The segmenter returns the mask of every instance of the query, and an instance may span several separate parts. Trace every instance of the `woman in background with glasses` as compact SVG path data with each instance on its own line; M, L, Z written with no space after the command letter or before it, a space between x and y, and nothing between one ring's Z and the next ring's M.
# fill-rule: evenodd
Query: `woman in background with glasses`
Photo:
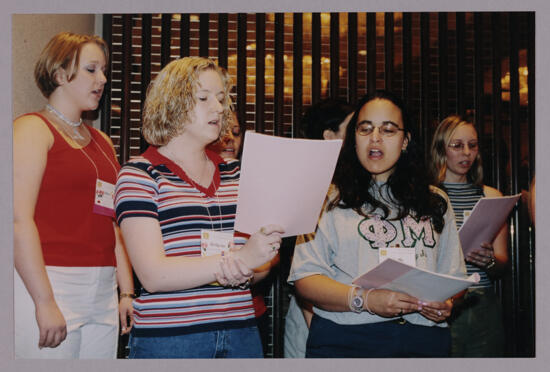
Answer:
M508 261L507 245L508 237L506 223L492 242L485 242L477 249L472 251L465 257L468 274L479 273L481 279L478 284L470 287L463 300L455 306L451 322L452 346L452 356L461 357L502 357L505 339L499 302L494 292L492 280L504 271ZM482 184L483 174L476 129L470 120L454 115L446 118L437 127L431 146L431 169L434 184L446 191L449 197L456 216L457 228L461 227L464 221L480 198L502 196L501 192L491 187Z
M409 254L411 258L407 263L423 269L461 277L465 277L465 267L450 204L442 191L429 185L427 174L413 134L410 119L401 100L390 93L381 91L364 98L360 101L348 126L334 178L335 192L329 194L329 203L320 218L316 232L304 238L304 243L296 245L289 280L294 283L299 294L313 305L314 314L311 322L305 357L446 357L450 351L450 336L445 319L451 314L452 304L450 300L442 302L428 302L404 293L383 289L362 289L351 285L354 278L380 263L380 248L392 248L396 255Z

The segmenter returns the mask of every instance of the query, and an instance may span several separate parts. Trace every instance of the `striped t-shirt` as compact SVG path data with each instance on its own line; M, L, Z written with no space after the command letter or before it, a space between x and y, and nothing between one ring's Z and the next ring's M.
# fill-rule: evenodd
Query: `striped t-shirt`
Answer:
M141 156L133 159L123 166L119 173L116 187L115 204L117 218L119 225L125 218L138 217L148 217L157 219L160 225L166 256L184 256L195 257L201 255L201 230L205 229L229 232L233 233L240 172L240 163L236 161L225 161L215 153L207 151L208 157L217 165L212 183L207 190L193 182L180 167L159 153L155 147L151 146ZM250 290L233 289L215 285L205 285L200 287L173 292L149 293L142 287L138 298L134 299L134 331L136 335L147 336L171 335L226 328L246 327L254 324L254 311ZM237 247L243 245L246 239L245 235L236 233L233 240Z
M472 210L479 199L485 196L483 192L483 187L473 185L472 183L451 183L445 182L441 184L448 195L455 214L457 229L460 229L464 221L465 212L469 212ZM480 280L478 284L471 286L471 288L480 288L492 286L492 282L485 271L476 266L466 262L467 273L470 275L476 272L480 275Z

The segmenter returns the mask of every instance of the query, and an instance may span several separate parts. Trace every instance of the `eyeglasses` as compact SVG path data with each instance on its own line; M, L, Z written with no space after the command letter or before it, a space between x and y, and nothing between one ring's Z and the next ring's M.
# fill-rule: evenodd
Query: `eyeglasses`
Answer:
M471 151L473 150L477 150L479 145L478 146L478 142L469 142L466 144L462 142L452 142L448 144L448 147L455 151L460 152L458 151L463 151L466 145Z
M363 122L358 124L356 128L356 133L362 136L367 136L373 133L375 128L379 128L379 134L384 137L392 137L400 131L404 131L404 128L399 128L397 124L389 121L385 121L381 126L375 127L372 123L368 122Z

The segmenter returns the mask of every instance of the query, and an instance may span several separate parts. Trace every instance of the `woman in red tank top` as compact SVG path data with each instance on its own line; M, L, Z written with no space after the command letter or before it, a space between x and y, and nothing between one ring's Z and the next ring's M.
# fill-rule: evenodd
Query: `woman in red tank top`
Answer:
M104 133L82 123L82 112L97 109L106 81L105 73L108 59L108 46L100 37L63 32L53 37L42 52L35 66L35 81L48 102L42 111L18 117L14 123L14 200L15 326L16 358L116 358L119 316L123 333L128 333L132 325L132 298L134 294L132 271L114 220L112 195L119 167L112 143ZM117 281L121 293L119 302L117 296Z

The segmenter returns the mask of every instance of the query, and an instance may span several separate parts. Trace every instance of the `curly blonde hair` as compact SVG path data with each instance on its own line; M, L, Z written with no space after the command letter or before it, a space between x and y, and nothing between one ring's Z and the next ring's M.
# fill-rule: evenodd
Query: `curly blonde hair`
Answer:
M216 71L221 78L224 90L222 125L220 136L224 135L227 130L230 118L232 105L230 94L232 83L230 76L225 69L218 67L213 60L201 57L186 57L172 61L166 65L149 85L143 111L143 120L142 133L146 141L151 145L160 146L167 144L170 140L183 132L186 124L192 120L191 115L196 103L196 91L199 84L199 76L201 72L208 70Z
M35 81L38 87L44 96L48 98L59 85L56 78L56 74L61 67L67 72L67 81L73 80L77 73L80 54L82 49L86 44L91 43L97 44L104 53L106 63L108 63L109 57L109 49L107 44L101 37L94 35L89 35L77 34L69 32L61 32L54 36L43 49L36 63L34 73Z
M441 121L434 134L431 146L431 150L430 171L433 184L439 186L445 179L447 168L447 161L446 150L450 142L453 135L458 128L464 125L474 125L471 121L464 117L457 115L451 115ZM468 172L467 176L470 182L481 187L483 183L483 172L480 152L479 150L474 161Z

